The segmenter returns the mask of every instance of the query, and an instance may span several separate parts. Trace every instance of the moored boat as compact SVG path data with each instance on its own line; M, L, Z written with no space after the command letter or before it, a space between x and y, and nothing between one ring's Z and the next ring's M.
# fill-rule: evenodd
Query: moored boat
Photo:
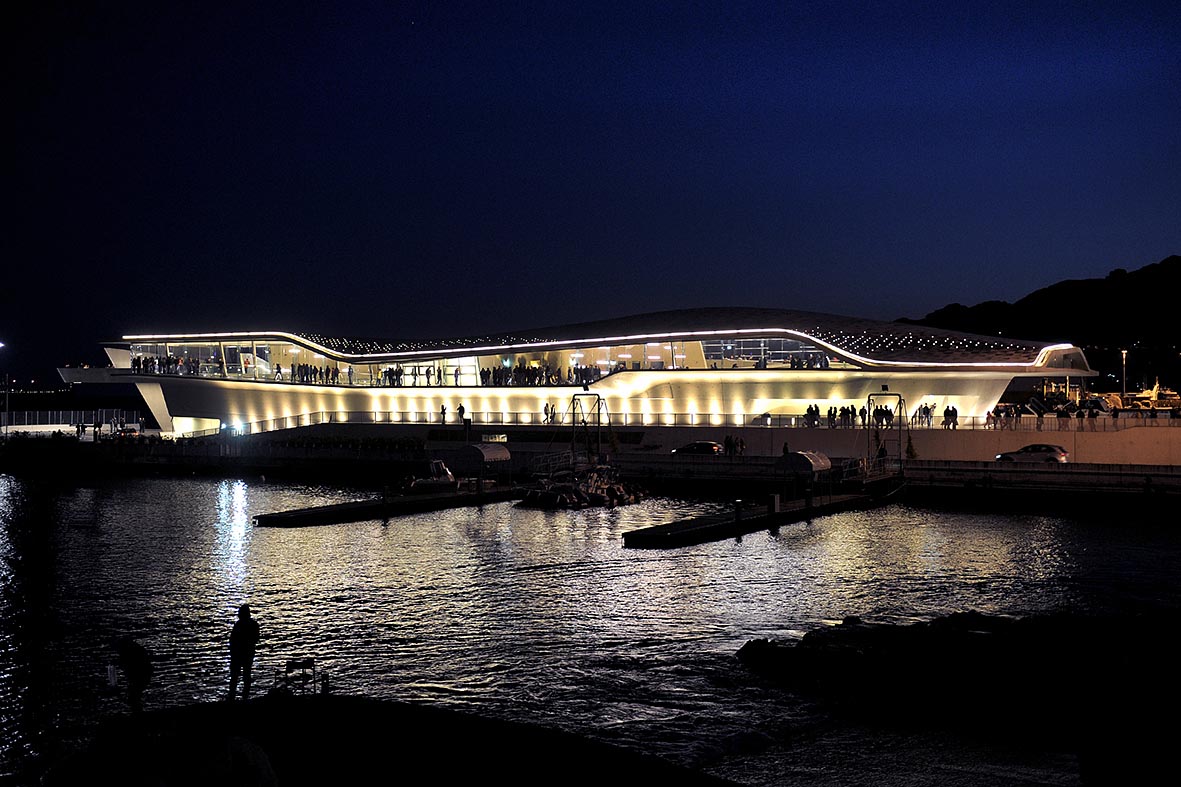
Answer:
M517 505L548 509L573 509L591 507L612 507L640 502L643 497L643 492L633 485L620 480L614 467L606 465L598 465L578 471L564 470L539 479Z
M407 491L413 494L448 492L454 492L458 491L459 482L442 460L431 460L428 474L415 478L410 481Z

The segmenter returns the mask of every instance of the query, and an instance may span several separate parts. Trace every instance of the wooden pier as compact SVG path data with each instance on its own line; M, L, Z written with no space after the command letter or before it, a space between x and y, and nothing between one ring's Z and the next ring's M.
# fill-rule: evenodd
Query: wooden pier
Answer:
M327 525L389 518L418 513L523 499L524 491L515 487L482 491L465 491L395 496L362 501L358 501L254 515L252 519L257 527L302 527Z
M675 522L628 531L623 534L624 546L636 548L671 548L727 539L796 522L852 509L868 507L877 503L881 498L866 494L843 494L828 496L809 505L806 500L794 500L783 502L775 512L768 506L737 505L731 512L687 519Z

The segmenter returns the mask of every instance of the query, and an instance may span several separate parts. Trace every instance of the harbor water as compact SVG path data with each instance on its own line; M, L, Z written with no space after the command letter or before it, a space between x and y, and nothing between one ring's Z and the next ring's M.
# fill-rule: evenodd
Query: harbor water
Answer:
M727 509L731 503L659 498L620 508L547 513L507 503L326 527L254 528L252 515L371 497L369 490L311 486L253 478L151 478L64 485L0 476L0 772L13 780L29 779L84 739L96 723L126 712L125 698L107 686L115 639L131 635L151 652L156 668L144 700L147 709L222 699L229 684L228 637L238 604L249 602L263 632L255 665L255 693L264 693L287 658L313 657L334 691L451 707L480 715L552 726L646 752L747 784L979 785L1001 783L1076 784L1077 770L1069 752L984 747L945 731L876 729L830 719L817 704L764 683L740 667L734 653L751 638L789 639L852 614L877 621L910 622L964 610L1016 615L1053 611L1116 613L1176 609L1181 598L1181 540L1171 528L1128 515L1062 516L1050 512L1005 514L898 506L825 517L735 539L669 550L625 550L621 535L630 529Z

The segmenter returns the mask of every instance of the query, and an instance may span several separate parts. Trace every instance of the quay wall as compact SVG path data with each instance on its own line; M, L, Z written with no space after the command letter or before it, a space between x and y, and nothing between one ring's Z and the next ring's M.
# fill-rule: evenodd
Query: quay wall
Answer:
M390 450L400 458L451 455L469 442L501 437L512 455L513 470L525 467L533 456L570 450L576 434L580 441L588 432L601 440L600 452L609 456L633 454L668 457L673 449L698 440L724 441L727 436L743 439L745 457L780 457L786 444L789 451L815 451L834 458L866 457L878 452L873 429L846 429L767 427L705 427L641 426L591 429L577 433L569 427L522 425L464 429L461 425L397 424L343 424L330 423L247 436L226 436L166 442L155 438L77 444L78 449L94 447L96 461L180 464L197 460L278 465L285 462L310 465L349 458L359 461L390 461ZM1070 453L1070 463L1108 465L1148 465L1181 467L1181 425L1131 425L1117 429L1024 431L981 429L930 429L882 430L878 433L889 457L929 461L992 462L996 454L1034 443L1059 444ZM72 430L59 441L28 436L23 443L46 443L35 452L63 456L74 452ZM3 451L0 458L18 463L29 451ZM390 445L390 441L407 441L410 445ZM576 442L575 449L585 451L585 446ZM18 437L8 441L18 448ZM914 453L908 456L908 441ZM422 453L411 447L421 445Z
M1097 431L1019 431L986 429L954 430L939 429L881 430L880 435L889 455L896 457L900 447L904 456L908 438L918 459L958 461L992 461L998 453L1015 450L1031 443L1046 443L1063 446L1069 453L1071 462L1102 464L1181 465L1181 426L1131 426L1117 430ZM696 427L647 427L639 449L666 452L695 440L715 440L721 443L727 435L744 440L746 455L781 455L785 442L791 451L815 451L834 457L864 456L877 450L871 429L853 429L750 427L719 429Z

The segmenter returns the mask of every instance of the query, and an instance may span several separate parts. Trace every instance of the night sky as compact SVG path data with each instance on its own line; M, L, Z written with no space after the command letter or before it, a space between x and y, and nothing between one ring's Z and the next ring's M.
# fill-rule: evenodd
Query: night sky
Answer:
M0 313L0 370L51 378L53 366L103 359L96 342L133 332L272 329L404 339L504 331L671 308L736 305L794 308L876 318L918 317L948 303L1011 300L1063 278L1099 277L1116 267L1135 269L1181 251L1181 3L511 3L29 3L6 13L8 200Z

